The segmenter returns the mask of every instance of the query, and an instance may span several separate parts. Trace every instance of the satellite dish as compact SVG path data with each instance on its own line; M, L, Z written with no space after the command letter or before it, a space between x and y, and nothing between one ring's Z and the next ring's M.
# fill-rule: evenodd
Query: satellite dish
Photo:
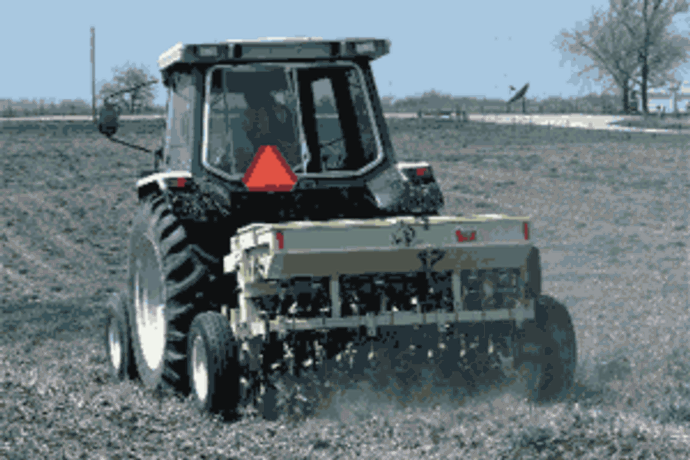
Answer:
M513 96L508 102L508 104L511 104L516 101L523 97L526 93L528 89L529 85L529 83L527 83L516 93Z

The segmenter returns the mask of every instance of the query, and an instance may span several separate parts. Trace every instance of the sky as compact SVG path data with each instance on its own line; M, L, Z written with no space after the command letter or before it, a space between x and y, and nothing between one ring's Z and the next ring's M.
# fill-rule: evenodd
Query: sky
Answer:
M398 98L419 95L432 89L443 94L507 99L510 95L509 86L519 87L529 82L527 97L574 96L601 91L601 86L584 82L574 84L569 82L576 69L567 64L561 66L561 52L554 49L553 41L562 29L570 29L591 17L592 9L606 7L608 0L581 0L478 1L474 0L408 1L349 0L343 3L324 0L250 1L170 1L154 6L149 2L119 1L86 1L36 2L28 1L7 2L3 7L4 24L0 29L1 48L0 99L91 100L90 27L96 30L96 85L112 79L114 67L130 63L146 67L154 76L159 77L157 61L161 53L177 43L209 43L228 39L303 35L327 38L362 37L386 38L392 41L391 53L372 64L380 95ZM155 85L156 104L165 105L165 95L162 85ZM690 79L690 65L683 67L684 79Z

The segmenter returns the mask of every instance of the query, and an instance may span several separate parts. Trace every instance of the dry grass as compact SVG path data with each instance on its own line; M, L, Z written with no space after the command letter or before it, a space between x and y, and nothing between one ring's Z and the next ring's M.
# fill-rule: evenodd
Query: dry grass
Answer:
M461 391L403 405L363 386L332 394L329 403L312 411L301 401L309 417L287 417L279 422L268 422L248 416L232 424L199 414L178 396L149 394L132 382L108 382L102 340L102 299L124 280L123 263L129 222L135 209L134 176L152 163L149 156L113 145L85 131L76 135L58 128L0 134L3 163L2 245L3 284L0 332L0 457L15 458L484 458L488 459L553 458L690 458L690 347L684 343L688 330L688 144L685 138L515 126L467 125L399 120L389 125L399 159L429 159L446 195L446 213L499 212L533 215L534 237L542 251L545 291L567 304L573 316L581 355L577 388L570 402L540 407L525 403L518 383L502 389L495 382L488 392L470 395ZM156 126L131 126L138 142L152 146L160 139ZM294 402L313 394L306 390L292 391Z

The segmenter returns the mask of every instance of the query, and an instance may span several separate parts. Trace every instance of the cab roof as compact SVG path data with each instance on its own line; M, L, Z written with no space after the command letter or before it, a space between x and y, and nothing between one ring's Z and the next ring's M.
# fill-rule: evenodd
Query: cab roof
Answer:
M165 77L175 66L180 64L195 65L206 65L220 63L245 63L265 61L313 61L364 58L372 61L389 53L391 43L388 39L365 38L351 38L328 40L318 37L263 37L255 39L228 40L219 43L201 44L188 44L178 43L162 54L158 60L159 68Z

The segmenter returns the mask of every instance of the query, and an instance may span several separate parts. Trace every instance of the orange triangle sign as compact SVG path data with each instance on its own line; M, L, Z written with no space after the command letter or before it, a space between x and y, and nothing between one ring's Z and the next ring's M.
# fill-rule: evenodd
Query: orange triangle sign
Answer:
M298 179L283 156L275 145L260 146L252 162L246 172L242 180L249 191L271 192L288 192L292 190Z

